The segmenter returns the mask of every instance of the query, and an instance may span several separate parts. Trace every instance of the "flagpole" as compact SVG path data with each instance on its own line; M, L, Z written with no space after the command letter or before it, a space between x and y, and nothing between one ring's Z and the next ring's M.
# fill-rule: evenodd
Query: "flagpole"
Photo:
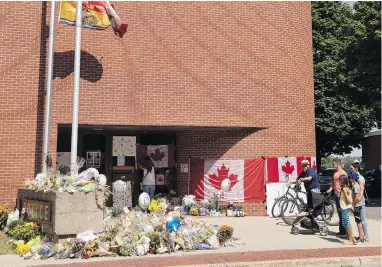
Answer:
M76 32L75 47L74 70L74 79L73 102L72 124L71 147L71 157L70 161L71 171L71 175L75 174L78 170L75 170L74 168L77 161L77 153L78 131L78 124L79 102L80 78L80 70L81 48L81 32L82 20L81 22L82 16L82 2L77 0L76 3Z
M44 140L43 151L44 158L43 163L43 167L42 172L45 173L48 171L47 164L45 164L45 160L49 153L50 145L50 127L51 105L51 101L52 83L53 75L54 53L54 47L55 25L55 1L51 1L50 25L49 30L49 41L48 60L47 89L46 93L45 114Z

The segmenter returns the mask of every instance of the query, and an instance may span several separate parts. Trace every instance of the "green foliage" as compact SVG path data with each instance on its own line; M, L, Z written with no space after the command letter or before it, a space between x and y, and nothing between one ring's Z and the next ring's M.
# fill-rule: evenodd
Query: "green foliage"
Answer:
M24 223L23 222L19 220L15 220L17 221L13 221L8 225L7 229L8 227L8 231L10 231L14 229L14 228L20 224Z
M148 236L150 239L150 248L158 249L160 247L161 237L161 233L159 232L150 232L149 231Z
M360 163L362 167L362 159L361 157L357 157L347 156L345 157L341 157L341 161L344 166L347 167L348 167L357 160L360 162ZM332 164L334 158L333 156L329 156L327 157L323 157L321 160L321 167L324 168L331 168L333 167Z
M364 133L370 131L380 120L380 60L381 56L380 41L380 22L381 6L379 2L357 2L353 10L349 5L343 2L312 2L314 63L315 101L317 149L319 155L324 157L333 153L338 154L350 153L353 147L359 147ZM372 54L373 60L368 53L370 49L374 49Z
M9 208L2 205L0 205L0 229L3 229L5 226L8 218L8 214L12 211Z
M7 232L8 235L13 238L17 240L22 240L26 242L37 237L39 233L38 229L39 228L35 227L33 222L27 223L28 222L23 222L18 224L13 228L13 229Z

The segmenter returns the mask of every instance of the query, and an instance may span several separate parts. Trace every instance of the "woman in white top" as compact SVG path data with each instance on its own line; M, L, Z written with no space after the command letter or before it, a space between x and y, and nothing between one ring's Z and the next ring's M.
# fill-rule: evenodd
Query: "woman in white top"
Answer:
M156 181L155 176L155 172L154 165L150 157L145 157L140 160L140 161L138 165L143 171L143 180L142 178L143 191L147 193L150 197L150 200L152 200L154 196L155 190Z

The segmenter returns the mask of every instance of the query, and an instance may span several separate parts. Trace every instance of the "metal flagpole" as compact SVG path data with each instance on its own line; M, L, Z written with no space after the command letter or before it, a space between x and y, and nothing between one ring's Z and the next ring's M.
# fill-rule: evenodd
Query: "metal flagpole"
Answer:
M44 137L43 156L44 154L43 167L42 173L47 173L48 170L47 165L45 163L45 158L48 156L50 147L49 138L50 140L50 127L51 105L51 101L52 83L53 75L54 53L54 47L55 25L55 1L51 1L50 25L49 32L49 41L48 62L48 66L47 89L46 95L45 112L45 118Z
M76 32L75 47L74 70L74 79L73 102L72 124L71 147L71 156L70 160L71 170L72 175L76 173L73 172L79 171L74 169L77 159L77 153L78 131L78 122L79 102L80 80L80 68L81 46L81 32L82 20L81 22L82 16L82 2L77 0L76 3Z

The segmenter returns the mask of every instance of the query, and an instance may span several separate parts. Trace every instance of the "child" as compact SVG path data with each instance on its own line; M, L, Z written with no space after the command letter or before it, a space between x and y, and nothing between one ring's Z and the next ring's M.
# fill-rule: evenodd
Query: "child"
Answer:
M346 229L346 233L348 238L349 239L342 244L344 245L356 245L357 243L353 235L350 220L350 214L352 206L353 199L352 196L352 191L351 184L347 176L348 175L341 175L340 180L342 181L341 185L340 200L340 206L342 213L342 223L345 229Z
M362 220L360 215L362 206L365 205L365 200L362 194L361 193L360 180L359 182L360 176L356 173L351 173L350 176L350 181L352 182L353 186L353 192L352 190L353 196L353 201L352 206L351 208L354 214L355 219L357 226L359 234L359 242L365 242L365 236L363 231L363 227Z

